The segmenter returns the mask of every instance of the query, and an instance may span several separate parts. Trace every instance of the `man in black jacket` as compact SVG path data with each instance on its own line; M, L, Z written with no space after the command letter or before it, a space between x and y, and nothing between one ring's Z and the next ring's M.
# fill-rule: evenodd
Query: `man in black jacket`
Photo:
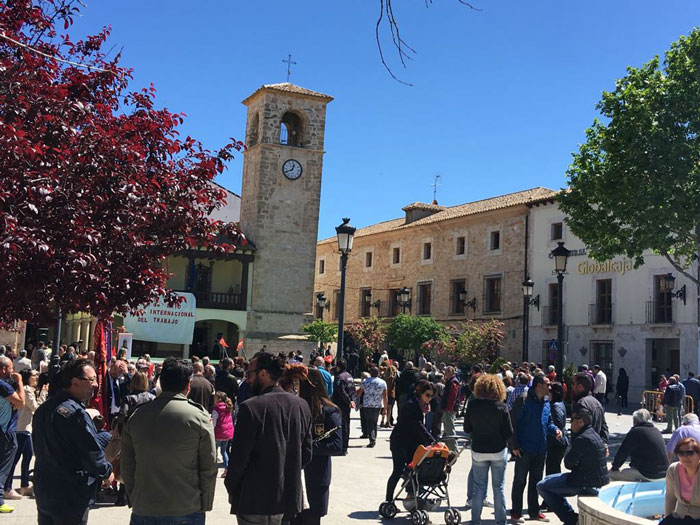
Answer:
M214 385L216 391L222 391L235 403L239 386L236 378L232 373L234 363L231 358L226 357L220 361L219 367L217 370Z
M609 483L606 460L606 453L607 447L599 435L591 426L592 414L584 408L580 408L572 413L571 422L572 435L571 446L564 459L565 466L570 472L550 475L538 483L537 488L538 493L543 497L548 508L555 512L564 525L574 525L578 523L578 515L569 504L565 497L580 495L597 495L599 488Z
M284 360L270 353L258 352L249 363L247 380L251 385L255 396L240 404L236 428L232 442L230 460L224 483L228 492L232 515L236 513L238 525L250 525L262 523L278 525L285 519L293 517L302 510L302 488L301 471L312 459L312 420L309 405L304 399L286 392L277 385L284 368Z
M609 476L612 481L651 481L657 479L665 478L666 472L669 465L664 439L660 431L652 424L650 412L644 408L633 412L633 427L625 437L614 459ZM619 469L628 457L630 457L630 467L621 471Z
M591 425L607 446L609 436L609 432L605 416L605 410L599 401L592 395L593 381L590 375L584 372L580 372L575 375L573 381L573 397L575 401L573 410L582 409L590 413L592 418Z
M341 413L343 446L342 449L342 455L347 455L349 439L351 410L355 408L356 404L356 394L353 379L351 375L347 370L347 364L343 359L337 360L332 397L333 402L337 405Z
M398 409L399 411L413 393L413 389L419 378L418 373L415 369L412 361L407 361L404 369L400 374L396 386L398 401Z

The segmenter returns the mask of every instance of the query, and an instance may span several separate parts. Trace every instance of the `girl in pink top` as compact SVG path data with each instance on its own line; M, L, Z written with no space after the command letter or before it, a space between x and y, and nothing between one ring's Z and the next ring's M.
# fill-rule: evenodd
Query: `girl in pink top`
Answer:
M228 441L232 439L234 433L233 416L233 401L223 392L219 391L215 393L215 403L212 415L216 444L221 453L224 465L224 472L222 477L226 476L229 458L227 452Z

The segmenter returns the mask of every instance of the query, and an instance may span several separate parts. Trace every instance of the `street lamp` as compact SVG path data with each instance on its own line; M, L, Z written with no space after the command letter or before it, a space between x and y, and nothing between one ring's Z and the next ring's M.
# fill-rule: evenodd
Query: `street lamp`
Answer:
M321 315L320 316L321 320L323 316L323 310L329 307L329 305L325 296L324 292L318 292L316 295L316 303Z
M675 298L682 299L685 306L686 304L686 285L683 285L677 292L673 292L674 287L676 278L670 272L665 276L666 286L671 298Z
M410 309L411 303L411 297L410 290L405 286L397 293L398 302L402 309L402 313L405 314L407 309Z
M522 361L529 361L528 355L529 353L529 305L535 305L539 312L540 304L540 298L539 294L533 299L529 299L533 296L534 283L528 276L524 282L523 280L522 287L524 300L523 321L523 340Z
M459 293L458 294L458 298L461 303L466 307L470 307L471 308L474 313L476 309L476 297L474 297L469 301L466 300L467 296L467 292L465 289L461 289Z
M564 273L566 272L567 260L571 252L564 247L564 242L557 242L558 246L552 250L551 254L555 262L555 273L557 274L558 288L558 333L557 371L560 381L563 377L563 358L564 350L563 341L564 337L563 318L563 287Z
M341 253L341 276L340 299L338 318L338 347L336 355L337 360L341 360L343 355L344 331L344 312L345 290L345 284L348 255L351 252L353 244L353 239L356 228L349 225L350 218L342 218L343 223L336 228L339 252Z

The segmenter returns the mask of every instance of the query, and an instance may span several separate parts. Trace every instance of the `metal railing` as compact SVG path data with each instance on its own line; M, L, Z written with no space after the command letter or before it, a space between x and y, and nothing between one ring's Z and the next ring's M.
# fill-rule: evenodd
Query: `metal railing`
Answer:
M670 306L664 307L658 304L654 301L646 301L646 324L674 324L673 306L673 302Z
M641 407L647 409L652 415L655 420L660 421L664 421L666 416L663 401L663 392L656 390L647 390L642 393ZM695 408L693 397L686 395L683 402L683 414L694 413Z
M593 304L589 304L589 308L588 325L614 325L613 314L613 304L606 305L606 304L595 303Z
M556 326L558 323L558 308L553 306L543 306L541 311L542 319L542 326Z

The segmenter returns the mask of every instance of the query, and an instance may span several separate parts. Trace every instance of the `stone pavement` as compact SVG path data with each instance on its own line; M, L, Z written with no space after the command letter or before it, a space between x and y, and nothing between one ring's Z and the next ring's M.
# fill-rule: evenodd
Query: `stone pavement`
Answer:
M333 479L330 494L330 513L322 521L326 524L340 525L348 523L382 523L378 513L378 508L384 497L386 481L392 469L389 441L390 429L380 429L377 446L371 449L366 448L367 440L359 440L360 431L358 413L353 413L349 456L333 458ZM470 465L470 454L468 449L459 459L452 472L449 484L449 492L452 504L459 509L464 524L471 518L470 511L465 510L466 494L466 480ZM213 511L207 514L207 525L236 524L236 518L230 514L223 479L218 479ZM33 499L26 499L10 502L16 509L14 513L0 516L0 525L9 524L26 525L36 523L36 507ZM106 506L91 510L89 523L103 525L128 524L130 512L127 507ZM631 414L619 416L609 411L606 416L610 431L611 462L617 448L632 424ZM509 508L514 465L511 461L506 470L506 503ZM408 514L404 512L386 523L409 524ZM494 523L492 509L486 507L482 516L483 523ZM433 523L444 523L443 510L429 514ZM559 523L555 515L550 513L551 524ZM489 500L493 498L489 487ZM456 427L461 429L461 419Z

